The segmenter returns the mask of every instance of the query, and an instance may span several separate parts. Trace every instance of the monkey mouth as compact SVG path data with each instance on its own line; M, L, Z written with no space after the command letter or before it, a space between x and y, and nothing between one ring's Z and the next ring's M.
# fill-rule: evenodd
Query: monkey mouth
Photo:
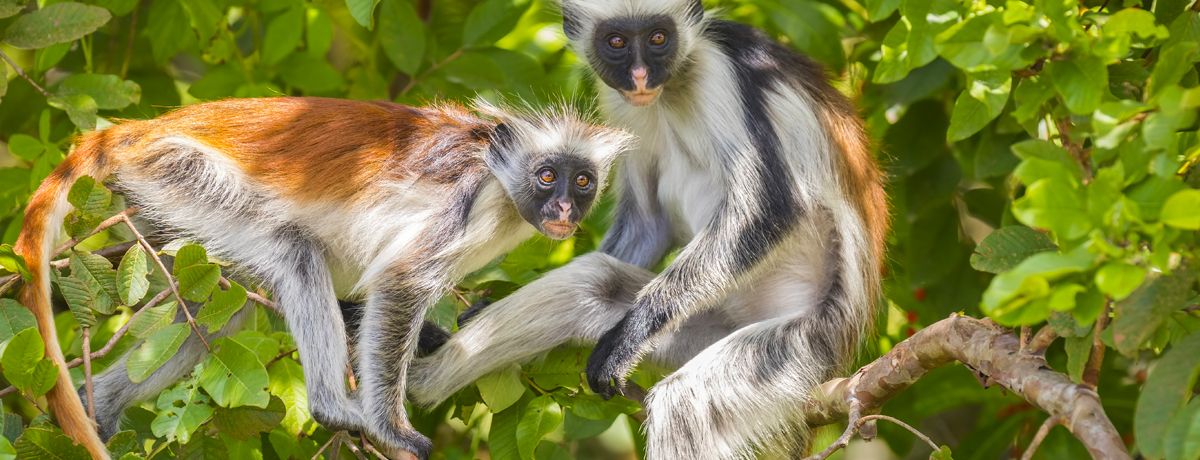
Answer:
M542 225L543 233L554 239L560 240L568 238L573 235L576 225L566 221L543 221Z
M631 105L637 107L644 107L653 104L662 93L661 87L657 88L649 89L639 89L632 91L620 91L625 100Z

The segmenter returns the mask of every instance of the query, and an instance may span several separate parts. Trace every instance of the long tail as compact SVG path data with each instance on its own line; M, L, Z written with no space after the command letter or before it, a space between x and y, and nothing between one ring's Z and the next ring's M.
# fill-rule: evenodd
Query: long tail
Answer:
M73 152L51 173L34 194L26 210L24 226L14 248L26 261L32 278L20 292L20 301L31 310L35 317L39 331L44 340L46 354L57 366L59 371L56 383L47 395L50 408L64 432L76 442L85 447L94 459L109 459L110 455L97 433L95 425L87 415L70 377L57 336L51 303L50 270L49 264L61 220L70 209L66 196L77 179L86 175L101 180L110 174L113 167L109 153L114 145L116 127L108 130L86 134L79 139Z

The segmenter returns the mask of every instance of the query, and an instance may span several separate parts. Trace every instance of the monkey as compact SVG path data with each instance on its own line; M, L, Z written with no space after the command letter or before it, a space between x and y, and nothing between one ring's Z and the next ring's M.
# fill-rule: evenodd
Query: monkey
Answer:
M793 456L808 447L802 408L811 389L845 369L871 327L881 292L880 281L889 216L883 178L853 103L833 87L819 63L776 42L761 31L717 17L697 0L562 0L563 31L596 80L600 108L609 123L639 136L639 145L621 158L617 176L618 199L612 223L599 249L547 274L481 311L431 355L415 360L409 375L410 398L421 405L434 405L489 371L530 358L564 342L595 343L585 369L589 388L606 398L620 393L630 372L643 358L675 370L651 388L645 401L646 455L651 460L690 458L746 458L760 454ZM674 247L679 250L658 274L651 272Z
M432 442L410 426L404 406L405 374L426 310L460 279L539 231L553 239L569 238L602 189L610 165L631 141L629 134L589 123L581 113L565 106L557 109L504 108L480 101L472 109L449 103L428 107L319 98L232 99L183 107L151 120L129 121L80 136L72 153L47 178L32 197L16 248L29 264L33 281L22 290L22 301L35 313L42 335L53 338L48 259L56 225L70 208L65 198L73 183L83 175L111 182L153 227L173 237L203 244L215 257L231 262L239 274L270 288L296 344L304 368L311 415L326 428L364 431L391 455L428 457ZM205 354L195 334L172 360L139 385L127 380L124 359L94 380L100 433L111 437L127 404L157 393L186 374ZM46 344L62 373L49 399L63 429L97 458L108 457L98 434L81 410L55 339ZM347 340L337 301L338 294L366 299L359 334L360 389L353 395L346 388Z

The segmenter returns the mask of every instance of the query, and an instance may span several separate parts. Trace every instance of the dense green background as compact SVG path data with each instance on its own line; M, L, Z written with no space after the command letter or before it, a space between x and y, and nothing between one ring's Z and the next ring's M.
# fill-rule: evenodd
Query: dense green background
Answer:
M863 360L870 360L916 330L959 310L1012 326L1052 327L1060 336L1046 356L1053 367L1081 381L1097 330L1105 352L1098 382L1106 410L1131 447L1148 458L1200 459L1200 399L1192 398L1200 359L1196 245L1200 219L1197 127L1200 8L1190 0L825 0L711 1L726 17L752 24L826 64L861 109L888 175L893 218L886 282L887 306ZM410 102L514 95L540 103L566 98L586 106L594 92L564 42L553 6L543 0L86 0L0 0L0 49L46 91L42 93L0 63L0 242L12 243L31 192L68 151L72 135L124 118L149 118L177 106L218 98L302 94ZM260 309L249 331L213 344L216 351L191 378L127 414L127 428L112 448L133 458L309 458L331 437L307 415L300 367L277 317ZM469 458L486 451L494 458L608 458L633 455L641 441L630 400L603 401L588 392L579 377L586 349L562 349L537 362L490 376L431 413L415 414L418 428L435 439L437 458ZM884 413L906 420L955 450L956 458L1000 459L1022 451L1046 416L1013 395L985 388L964 368L939 369L887 405ZM4 398L0 458L80 458L42 414L48 372L31 319L15 301L0 299L0 369L21 392ZM59 315L59 338L70 358L81 355L80 323L89 326L97 350L163 282L155 273L146 287L146 254L130 253L115 267L79 251L57 285L73 310ZM595 247L605 227L603 208L574 240L558 243L538 238L460 286L459 294L441 302L433 316L449 328L465 301L504 295L543 272ZM122 351L137 347L138 373L150 373L189 331L163 322L177 307L168 302L143 315L113 353L95 363L98 371ZM176 269L191 298L207 302L201 324L217 327L242 300L239 288L213 289L215 271L197 248L188 248ZM73 234L120 208L120 199L84 183L73 197L83 208L68 223ZM1062 427L1053 430L1039 458L1081 458L1087 455ZM880 427L886 446L900 455L922 455L920 442L891 426ZM96 249L130 237L115 230L89 239L79 249ZM223 366L232 368L251 393L231 391ZM11 273L20 269L9 248L0 248L0 261ZM634 380L648 386L659 374L645 369ZM820 446L841 429L818 430Z

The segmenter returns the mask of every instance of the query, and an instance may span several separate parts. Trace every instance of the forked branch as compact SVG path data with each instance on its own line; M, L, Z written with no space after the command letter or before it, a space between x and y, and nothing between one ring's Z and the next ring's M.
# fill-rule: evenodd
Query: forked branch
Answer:
M830 380L816 390L805 411L809 426L820 426L848 420L850 428L835 445L814 458L824 458L844 445L866 417L860 415L878 412L884 403L932 370L957 361L986 377L987 381L1000 385L1044 411L1070 431L1096 459L1128 460L1130 456L1121 438L1102 408L1098 394L1090 387L1072 382L1069 377L1049 368L1042 356L1021 352L1019 339L1010 331L991 322L956 314L923 329L850 377Z

